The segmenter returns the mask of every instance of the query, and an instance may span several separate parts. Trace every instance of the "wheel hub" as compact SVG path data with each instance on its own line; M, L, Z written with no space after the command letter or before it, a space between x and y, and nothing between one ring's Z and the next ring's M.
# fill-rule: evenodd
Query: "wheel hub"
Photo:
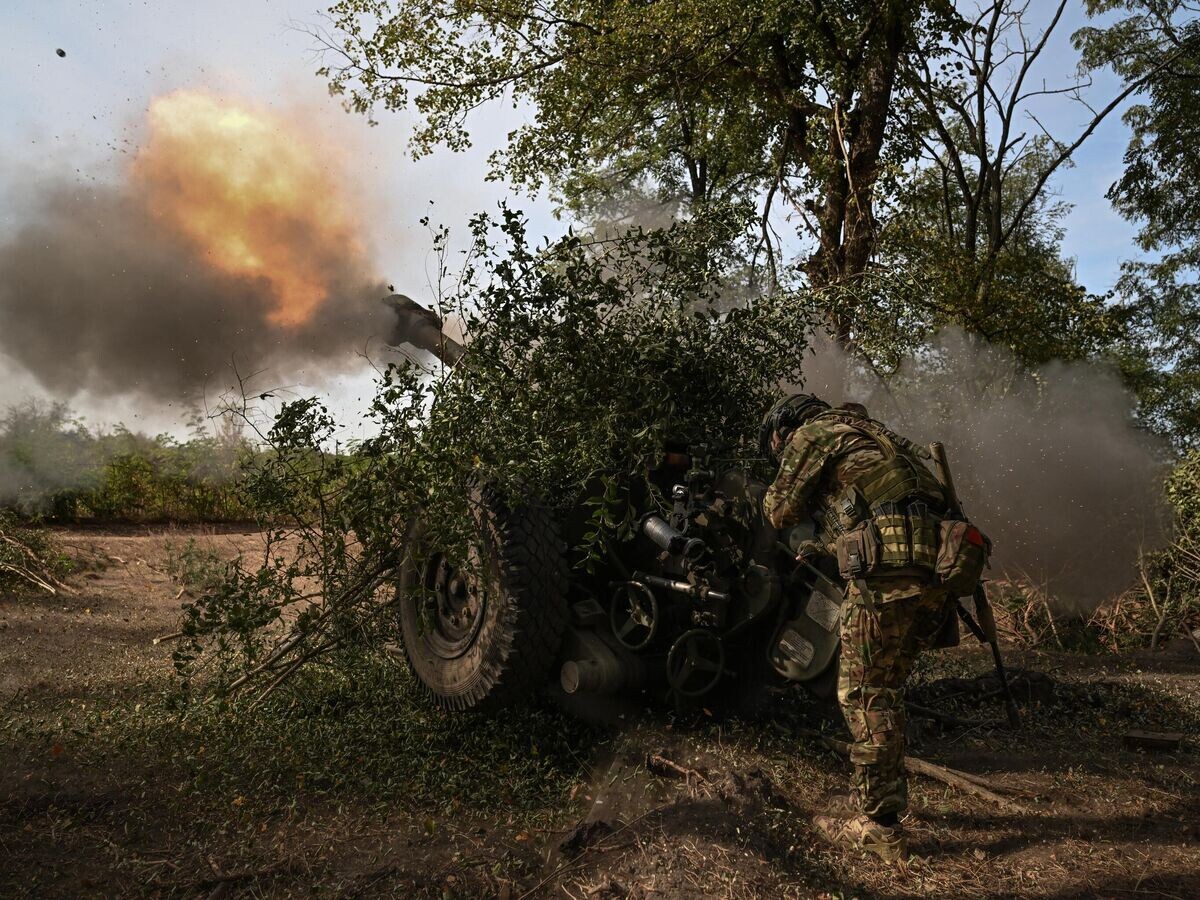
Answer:
M446 659L458 658L469 650L481 628L488 596L476 575L460 571L444 554L434 554L426 564L424 583L426 589L421 611L424 636L430 648L439 656Z

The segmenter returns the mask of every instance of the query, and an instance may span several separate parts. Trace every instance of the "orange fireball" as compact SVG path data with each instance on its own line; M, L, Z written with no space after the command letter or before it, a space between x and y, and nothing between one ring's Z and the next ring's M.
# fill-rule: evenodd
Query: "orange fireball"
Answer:
M183 89L152 100L148 115L148 138L134 160L133 178L155 216L194 245L214 267L233 276L265 280L275 303L267 318L274 324L291 327L305 323L331 295L331 274L364 257L359 228L328 159L299 128L274 113L199 90Z

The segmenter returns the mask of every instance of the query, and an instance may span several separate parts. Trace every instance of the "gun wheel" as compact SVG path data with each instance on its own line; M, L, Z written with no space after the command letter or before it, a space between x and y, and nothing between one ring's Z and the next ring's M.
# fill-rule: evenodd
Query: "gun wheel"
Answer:
M457 710L502 708L526 701L546 685L559 652L567 620L567 570L564 545L548 511L529 504L511 510L492 489L478 490L472 504L476 538L465 560L458 562L440 548L429 546L426 524L417 520L410 528L397 591L398 621L405 660L430 699L440 707Z
M621 644L631 650L641 650L649 646L657 635L660 618L658 601L652 591L641 583L631 581L619 585L614 592L610 610L610 622L613 634Z

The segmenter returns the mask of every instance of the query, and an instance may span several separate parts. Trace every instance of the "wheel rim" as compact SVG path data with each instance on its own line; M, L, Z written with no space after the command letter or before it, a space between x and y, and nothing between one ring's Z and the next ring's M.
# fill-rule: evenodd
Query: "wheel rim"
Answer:
M436 655L444 659L456 659L468 652L479 634L487 604L487 593L478 577L463 571L451 563L445 554L435 554L426 562L423 583L425 589L418 601L423 640Z

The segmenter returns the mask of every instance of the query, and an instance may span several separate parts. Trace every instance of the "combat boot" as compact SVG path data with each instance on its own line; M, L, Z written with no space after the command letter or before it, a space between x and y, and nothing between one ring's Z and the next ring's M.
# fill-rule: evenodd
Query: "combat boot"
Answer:
M907 841L899 826L887 827L864 815L859 814L849 818L818 815L813 820L814 827L825 839L838 846L870 852L889 862L905 861L908 857Z
M833 794L824 803L825 810L824 815L832 818L843 819L853 818L861 813L861 807L856 798L850 794Z

